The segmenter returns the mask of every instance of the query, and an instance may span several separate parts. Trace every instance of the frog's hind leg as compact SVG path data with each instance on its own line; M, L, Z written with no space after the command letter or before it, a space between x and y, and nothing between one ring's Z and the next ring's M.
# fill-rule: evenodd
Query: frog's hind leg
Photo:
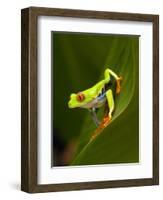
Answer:
M104 117L102 121L94 132L90 139L90 141L91 141L100 134L105 127L110 123L112 116L112 114L114 110L114 101L113 94L111 89L109 89L106 93L106 97L107 101L105 107L105 113Z
M104 128L110 123L112 116L112 114L114 110L114 102L113 93L111 89L109 89L106 93L107 103L105 111L105 115L102 122L100 126L102 127L100 128Z
M111 119L112 118L112 114L114 110L114 102L113 93L111 89L109 89L106 93L107 100L109 109L108 117Z

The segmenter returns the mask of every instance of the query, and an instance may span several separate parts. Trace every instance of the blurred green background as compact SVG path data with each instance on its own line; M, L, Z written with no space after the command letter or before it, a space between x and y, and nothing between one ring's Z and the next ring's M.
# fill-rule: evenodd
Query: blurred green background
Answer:
M115 163L131 163L139 161L139 70L139 36L115 35L76 33L52 32L52 83L53 131L53 151L52 158L54 166L67 165L87 165ZM121 94L115 97L115 110L111 124L93 141L89 144L88 142L91 135L96 128L87 109L82 109L78 108L74 109L69 109L67 105L71 93L75 93L89 88L95 84L101 79L103 79L104 70L108 67L110 68L123 77ZM97 114L102 116L102 111Z

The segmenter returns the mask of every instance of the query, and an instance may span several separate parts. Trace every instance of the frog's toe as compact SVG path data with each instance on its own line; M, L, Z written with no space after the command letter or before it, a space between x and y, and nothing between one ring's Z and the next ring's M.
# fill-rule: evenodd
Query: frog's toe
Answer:
M110 122L111 121L111 117L110 116L106 116L105 118L104 116L102 123L100 125L101 128L105 128Z
M116 94L119 94L121 90L121 89L119 85L116 89Z

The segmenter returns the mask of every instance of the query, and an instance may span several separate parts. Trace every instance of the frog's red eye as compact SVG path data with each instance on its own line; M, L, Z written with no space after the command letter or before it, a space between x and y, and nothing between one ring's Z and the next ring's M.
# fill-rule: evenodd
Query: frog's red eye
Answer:
M80 92L81 93L78 93L76 97L77 101L81 102L85 99L85 95L84 94Z

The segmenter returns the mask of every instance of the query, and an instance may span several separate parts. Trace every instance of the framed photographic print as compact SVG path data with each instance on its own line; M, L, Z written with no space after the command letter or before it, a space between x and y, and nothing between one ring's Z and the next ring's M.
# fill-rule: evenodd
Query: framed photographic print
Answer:
M62 9L31 7L21 10L22 42L22 86L21 90L22 96L21 157L22 161L21 170L21 186L22 190L30 193L105 188L155 185L159 185L159 15L141 14Z

